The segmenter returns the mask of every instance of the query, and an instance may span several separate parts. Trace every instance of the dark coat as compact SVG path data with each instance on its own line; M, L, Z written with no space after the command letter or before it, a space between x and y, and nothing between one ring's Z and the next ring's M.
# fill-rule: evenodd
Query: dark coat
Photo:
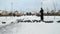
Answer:
M40 13L43 13L44 11L41 7Z

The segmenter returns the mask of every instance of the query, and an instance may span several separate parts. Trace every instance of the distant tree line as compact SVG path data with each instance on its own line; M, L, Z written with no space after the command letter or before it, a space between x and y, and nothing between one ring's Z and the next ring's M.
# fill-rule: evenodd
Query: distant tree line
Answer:
M36 13L38 12L32 13L33 12L28 12L24 13L23 11L23 13L18 11L10 12L6 11L2 11L1 13L0 11L0 16L21 16L25 15L23 16L27 15L31 15L40 16L40 12ZM59 9L56 13L53 9L51 12L44 13L45 16L55 16L53 15L57 16L60 16L60 11Z

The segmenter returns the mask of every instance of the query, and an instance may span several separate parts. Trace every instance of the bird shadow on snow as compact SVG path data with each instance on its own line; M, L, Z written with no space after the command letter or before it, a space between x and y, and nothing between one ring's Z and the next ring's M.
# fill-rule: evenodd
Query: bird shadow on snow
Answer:
M59 21L56 22L60 23L60 19Z

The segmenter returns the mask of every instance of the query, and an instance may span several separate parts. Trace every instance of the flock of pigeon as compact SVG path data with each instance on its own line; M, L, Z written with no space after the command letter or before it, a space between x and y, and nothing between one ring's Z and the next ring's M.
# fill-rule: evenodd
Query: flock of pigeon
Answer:
M54 23L54 21L53 20L45 21L46 20L42 21L40 20L40 17L32 16L32 17L31 16L22 16L22 17L17 17L17 18L14 18L14 21L9 21L9 20L8 21L3 21L0 23L5 24L8 23L8 21L9 21L9 23L41 23L41 22L44 22L44 23ZM60 20L56 21L57 23L60 23ZM32 18L32 17L34 17ZM9 19L11 19L9 18ZM17 18L18 18L18 19Z
M31 23L35 23L33 22L37 23L41 23L41 20L27 20L17 19L15 22L16 23L28 23L26 22ZM53 23L55 21L42 21L46 23ZM7 22L2 22L2 24L5 24ZM56 21L59 23L60 23L60 21ZM10 23L14 23L13 21Z

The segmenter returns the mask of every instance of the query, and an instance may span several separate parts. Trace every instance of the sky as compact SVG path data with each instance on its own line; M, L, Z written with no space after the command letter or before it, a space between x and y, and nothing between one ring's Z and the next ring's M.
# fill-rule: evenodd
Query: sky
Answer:
M44 10L48 10L46 9L53 10L55 5L56 10L59 10L60 8L60 0L0 0L0 10L16 10L29 11L40 11L41 6L42 6ZM13 5L10 4L13 3ZM42 5L41 3L42 1ZM13 7L13 8L12 9L12 7Z

